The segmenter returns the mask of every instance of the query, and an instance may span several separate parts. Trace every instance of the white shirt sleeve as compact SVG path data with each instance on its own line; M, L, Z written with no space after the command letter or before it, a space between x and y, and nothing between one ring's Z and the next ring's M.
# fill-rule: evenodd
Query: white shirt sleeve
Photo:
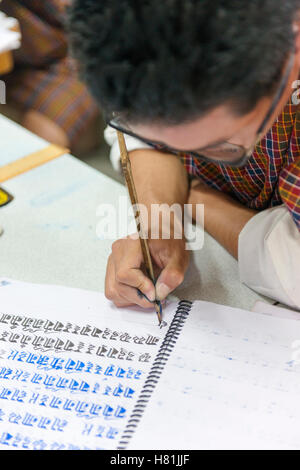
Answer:
M110 155L110 159L113 167L116 171L120 173L121 171L120 158L120 154L117 134L116 130L109 126L108 125L104 131L104 138L107 143L111 148ZM152 147L137 139L128 135L124 135L126 145L128 152L139 149L152 149Z
M260 212L256 215L246 224L241 233L239 239L239 253L238 257L240 280L255 291L289 306L293 308L300 309L300 233L287 208L283 205Z

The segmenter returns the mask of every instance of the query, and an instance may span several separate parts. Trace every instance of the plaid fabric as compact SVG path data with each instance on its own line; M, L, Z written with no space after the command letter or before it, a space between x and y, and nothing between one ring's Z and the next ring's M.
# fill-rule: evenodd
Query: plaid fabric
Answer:
M292 103L292 97L270 130L257 146L245 167L239 168L227 167L223 165L214 163L207 163L194 158L187 153L182 156L183 162L188 173L200 179L208 185L220 191L227 193L248 207L260 211L284 203L290 212L300 232L300 108Z
M64 14L64 8L70 0L24 0L20 1L4 0L1 4L1 10L7 14L18 19L22 33L22 47L15 54L16 68L11 74L5 77L7 88L7 103L23 110L33 109L43 114L56 123L66 132L72 145L84 132L89 125L99 114L99 109L86 88L78 79L71 59L67 57L67 42L63 28Z

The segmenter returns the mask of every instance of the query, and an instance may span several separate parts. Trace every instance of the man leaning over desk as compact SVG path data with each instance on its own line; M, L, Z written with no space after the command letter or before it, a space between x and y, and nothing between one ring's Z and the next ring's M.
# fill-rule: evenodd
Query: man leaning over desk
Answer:
M300 39L300 0L173 0L137 2L133 0L74 0L69 19L70 37L74 54L80 64L82 75L107 116L106 140L112 145L111 157L117 167L119 156L116 128L124 133L131 160L139 201L150 209L152 203L205 204L205 229L237 259L241 281L256 291L292 307L300 309L300 109L299 105ZM145 299L137 296L137 287L153 302L155 296L155 287L141 270L142 256L139 241L127 238L115 242L108 262L106 280L106 295L118 306L139 305L146 308L152 305ZM185 241L172 238L168 240L149 240L152 257L160 270L156 286L156 294L161 301L183 281L190 255L185 248ZM194 177L190 186L188 175Z

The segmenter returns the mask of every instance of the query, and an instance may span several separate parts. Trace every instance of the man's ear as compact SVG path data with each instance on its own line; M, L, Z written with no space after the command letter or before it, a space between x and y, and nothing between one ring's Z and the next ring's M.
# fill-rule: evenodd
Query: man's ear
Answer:
M298 12L298 13L293 24L293 29L295 36L295 49L296 61L299 67L300 67L300 12Z

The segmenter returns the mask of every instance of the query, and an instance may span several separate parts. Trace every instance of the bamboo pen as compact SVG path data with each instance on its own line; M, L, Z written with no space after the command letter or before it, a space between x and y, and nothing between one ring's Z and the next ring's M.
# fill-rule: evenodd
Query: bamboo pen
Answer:
M121 164L130 198L132 204L135 209L135 219L143 256L144 262L148 276L149 276L155 286L155 279L152 261L149 248L145 234L143 229L142 222L140 215L140 212L138 208L138 200L132 173L130 160L129 158L123 133L117 131L119 146L120 148ZM156 300L154 303L159 323L160 326L162 322L162 306L160 301Z

